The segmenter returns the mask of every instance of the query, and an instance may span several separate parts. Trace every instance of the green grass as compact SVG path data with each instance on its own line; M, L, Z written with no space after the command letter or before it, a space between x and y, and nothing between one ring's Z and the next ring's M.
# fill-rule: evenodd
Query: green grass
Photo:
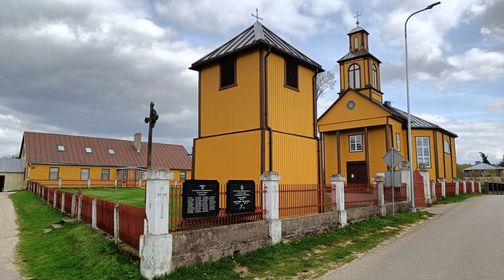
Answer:
M474 193L470 194L462 194L454 196L447 196L446 198L442 198L437 201L436 203L439 204L448 204L453 203L460 202L473 197L481 196L483 194L477 193Z
M347 262L353 259L357 253L364 252L374 247L382 241L395 235L409 225L429 216L427 212L399 213L394 217L374 218L353 224L343 228L309 236L299 240L267 247L246 254L223 258L215 262L179 268L163 279L255 279L253 278L266 279L312 278L329 270L337 264ZM35 279L140 279L138 262L131 260L121 253L114 244L86 225L81 223L67 224L62 228L46 234L42 234L42 229L60 220L63 215L48 206L27 190L11 195L17 210L21 234L18 248L21 262L26 275Z
M43 202L33 194L27 191L21 191L11 195L17 214L20 233L20 241L18 245L19 260L25 275L34 279L140 279L138 262L131 260L120 252L114 243L105 239L103 235L94 230L88 225L80 223L66 224L63 228L44 234L42 230L51 224L59 222L63 215Z
M137 188L93 188L89 189L85 188L80 189L84 195L88 195L93 197L118 203L126 204L136 206L145 207L145 189ZM63 189L66 191L73 192L77 192L78 189Z

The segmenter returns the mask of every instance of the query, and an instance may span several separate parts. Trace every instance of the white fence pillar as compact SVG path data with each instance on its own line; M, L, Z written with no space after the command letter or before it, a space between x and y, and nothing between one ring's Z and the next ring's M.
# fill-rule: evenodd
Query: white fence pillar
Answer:
M75 194L72 194L71 209L71 214L70 212L71 217L76 217L76 212L77 198L77 194L73 193Z
M467 194L467 182L465 179L463 182L463 193L466 194Z
M481 181L478 181L478 192L481 193L482 193Z
M460 182L458 178L453 178L453 180L455 184L455 195L459 195L460 193L460 184L459 184Z
M119 242L120 223L119 210L119 204L115 204L114 207L114 240L117 245Z
M65 210L65 192L62 192L61 195L61 212L63 213L65 212L64 208Z
M437 199L436 186L436 182L434 181L432 181L431 186L431 190L432 200L434 203Z
M382 216L386 216L386 207L384 197L384 182L385 178L384 177L380 175L376 175L375 177L374 175L373 181L376 185L377 183L378 193L378 207L380 208L380 212Z
M57 197L57 193L56 189L53 193L53 208L56 208Z
M406 189L407 201L410 202L411 202L411 190L412 186L410 184L409 175L410 177L409 166L409 162L407 161L402 161L400 164L401 180L401 184L406 184Z
M473 178L471 181L471 193L475 193L475 182Z
M426 170L420 170L419 172L423 179L424 193L425 198L426 202L427 205L431 205L433 202L431 194L430 180L430 176L428 171Z
M269 172L264 172L261 176L261 180L265 190L265 197L264 202L266 210L266 220L268 221L269 229L269 235L272 241L272 244L276 244L282 241L282 226L281 221L279 218L279 187L280 175L273 171Z
M62 178L60 178L62 177L58 178L58 189L60 189L61 191L62 185Z
M87 181L87 185L88 189L91 188L91 179L88 179Z
M92 201L92 219L92 224L91 222L92 228L96 229L97 227L97 212L96 214L97 208L96 210L97 206L96 204L98 200L94 199Z
M172 171L164 169L149 170L143 174L144 178L147 182L146 191L146 217L144 229L144 235L140 235L140 271L143 277L150 279L156 278L165 275L171 271L171 265L173 245L173 238L169 231L168 223L169 215L168 209L169 201L169 190L170 182L173 178Z
M446 198L446 179L442 178L440 179L438 179L438 181L441 185L441 196L444 198Z
M81 219L82 209L82 196L80 195L78 195L77 210L77 218L80 222Z
M118 181L116 178L114 181L114 188L116 188L117 190L118 185Z
M338 214L339 220L339 224L343 227L347 225L347 213L345 209L345 205L344 190L345 177L340 174L336 174L331 176L330 179L332 187L333 188L335 189L336 202L336 206Z

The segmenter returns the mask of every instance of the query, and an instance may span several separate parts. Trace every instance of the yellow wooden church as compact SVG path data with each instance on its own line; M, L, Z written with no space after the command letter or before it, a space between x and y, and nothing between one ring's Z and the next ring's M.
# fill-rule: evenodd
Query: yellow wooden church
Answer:
M192 64L191 69L199 72L199 120L198 137L194 141L193 179L216 179L223 183L233 179L247 179L258 182L263 171L277 171L281 176L283 184L294 183L316 184L319 180L318 141L316 127L315 76L323 70L320 65L302 53L257 21L244 31L204 57Z
M368 38L369 32L358 26L349 32L349 52L338 61L340 68L340 90L339 97L318 120L318 128L321 135L322 176L327 183L331 174L341 174L347 177L347 183L370 183L377 172L384 172L387 168L382 158L390 148L394 148L400 152L404 158L408 161L407 124L407 113L393 106L388 102L383 100L383 94L380 81L380 61L369 52ZM446 178L449 183L456 174L456 162L455 139L457 135L419 117L412 116L413 169L424 168L429 171L430 179Z

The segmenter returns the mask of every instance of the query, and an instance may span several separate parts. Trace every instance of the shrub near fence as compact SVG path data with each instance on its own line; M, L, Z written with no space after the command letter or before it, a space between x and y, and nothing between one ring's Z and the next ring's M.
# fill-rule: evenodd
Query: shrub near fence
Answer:
M378 205L378 194L377 187L372 184L348 184L344 187L345 199L345 208L359 207L368 206L374 206Z

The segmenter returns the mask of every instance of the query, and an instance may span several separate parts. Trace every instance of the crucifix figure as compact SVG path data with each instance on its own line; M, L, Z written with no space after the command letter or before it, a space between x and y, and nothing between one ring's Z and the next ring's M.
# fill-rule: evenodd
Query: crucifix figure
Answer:
M356 12L356 15L353 17L356 18L356 22L357 26L358 26L360 22L359 21L359 16L363 15L358 13L360 12Z
M150 112L149 117L145 117L145 123L149 123L148 145L147 156L147 170L151 169L152 153L152 130L154 127L159 117L159 116L154 108L154 103L150 101Z
M263 20L263 18L259 17L259 13L257 7L256 10L256 14L251 14L251 16L256 18L256 21Z

